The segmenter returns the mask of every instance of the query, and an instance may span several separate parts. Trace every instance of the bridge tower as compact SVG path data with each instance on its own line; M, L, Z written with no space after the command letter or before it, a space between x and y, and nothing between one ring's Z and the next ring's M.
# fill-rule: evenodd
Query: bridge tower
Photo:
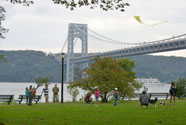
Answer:
M73 82L74 80L74 64L72 60L71 60L74 56L74 40L75 38L79 38L80 39L82 43L81 56L86 56L88 52L88 48L87 35L87 24L78 24L70 23L68 27L68 41L67 58L67 70L66 81L69 82ZM84 64L85 66L87 65L85 64Z

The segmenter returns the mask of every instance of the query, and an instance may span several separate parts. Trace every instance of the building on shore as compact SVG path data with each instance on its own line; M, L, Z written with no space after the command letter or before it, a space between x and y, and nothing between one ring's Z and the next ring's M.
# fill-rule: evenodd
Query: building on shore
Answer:
M138 81L136 82L142 83L143 88L144 87L153 86L163 86L168 83L160 82L160 80L156 78L138 78L134 80Z

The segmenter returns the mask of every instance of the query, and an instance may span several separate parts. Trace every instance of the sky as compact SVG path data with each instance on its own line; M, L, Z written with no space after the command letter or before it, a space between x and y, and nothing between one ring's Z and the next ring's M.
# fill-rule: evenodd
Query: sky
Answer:
M131 6L125 8L125 12L115 11L103 11L98 8L91 10L89 8L85 7L78 8L73 11L70 10L61 5L55 5L52 0L34 0L34 5L27 7L20 5L16 5L0 0L0 5L4 7L6 11L6 20L1 24L5 27L11 30L5 35L7 39L0 39L0 50L36 50L43 51L47 53L58 53L60 52L68 34L68 23L74 23L87 24L88 28L102 35L119 41L126 42L132 42L136 43L143 42L149 42L169 38L173 36L181 35L186 33L186 22L185 24L186 16L186 7L185 9L186 1L184 0L126 0ZM155 54L153 55L176 56L186 57L186 50L180 50L178 51L174 51ZM145 25L141 24L135 20L133 16L140 16L144 23L149 25ZM151 24L158 23L167 20L168 22L155 26L149 26Z

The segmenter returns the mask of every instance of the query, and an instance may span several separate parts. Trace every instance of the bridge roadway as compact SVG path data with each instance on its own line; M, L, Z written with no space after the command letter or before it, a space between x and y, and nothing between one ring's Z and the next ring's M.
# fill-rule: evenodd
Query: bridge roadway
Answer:
M106 52L98 53L91 55L83 56L79 57L75 57L70 60L74 62L72 63L81 63L86 62L90 60L93 60L95 57L100 56L101 58L106 57L112 56L112 57L116 58L120 58L124 57L140 55L145 54L155 53L162 52L177 50L186 49L186 34L182 35L179 36L175 37L174 37L167 39L162 40L148 43L144 44L133 47L127 48L111 51Z

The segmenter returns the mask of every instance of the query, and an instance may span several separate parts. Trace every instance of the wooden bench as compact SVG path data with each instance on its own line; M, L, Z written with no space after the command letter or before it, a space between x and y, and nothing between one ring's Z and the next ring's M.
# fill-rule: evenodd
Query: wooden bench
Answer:
M0 95L0 102L8 102L8 105L10 105L10 104L14 98L14 95Z
M41 98L41 95L35 95L32 99L32 101L35 101L36 105L38 103ZM26 96L27 95L19 95L18 102L19 100L19 104L21 104L22 101L27 99Z

